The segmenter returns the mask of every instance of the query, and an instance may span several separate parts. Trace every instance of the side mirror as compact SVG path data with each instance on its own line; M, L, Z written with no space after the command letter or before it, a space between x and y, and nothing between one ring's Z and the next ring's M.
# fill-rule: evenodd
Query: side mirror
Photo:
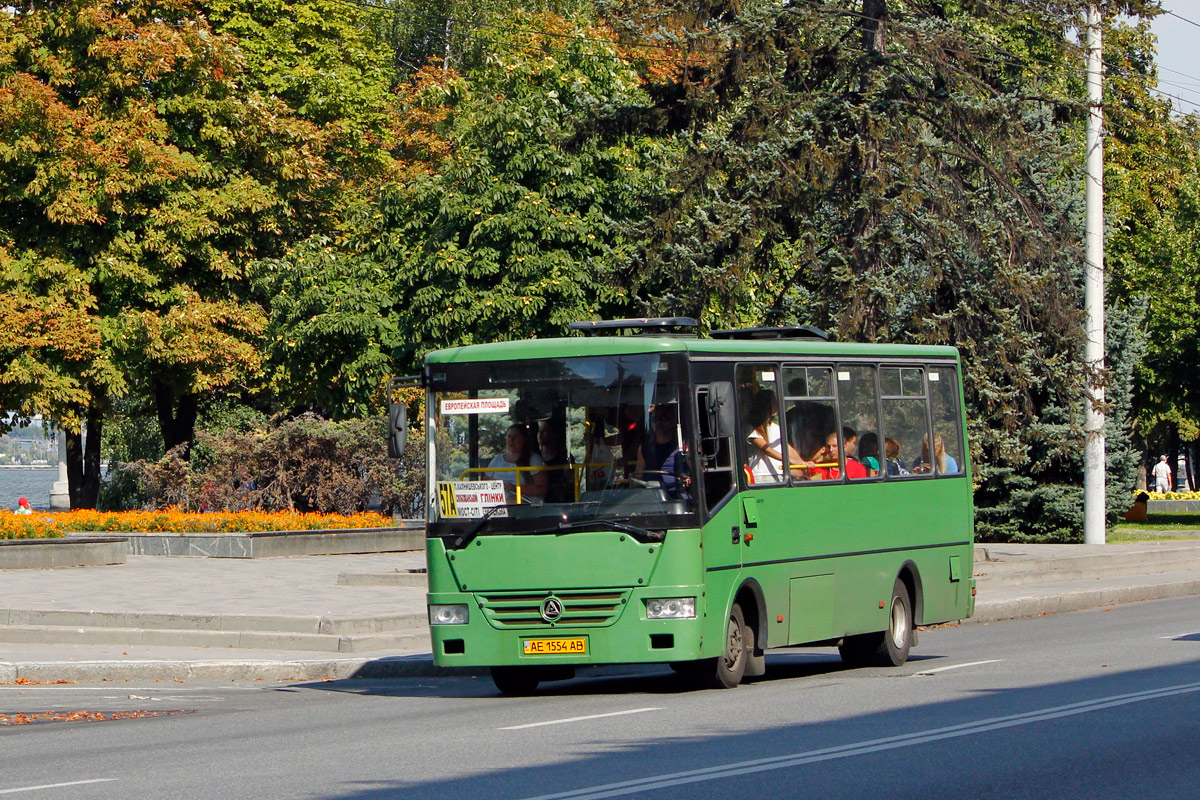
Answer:
M392 377L388 383L388 431L387 435L388 453L389 458L401 458L405 448L407 436L407 406L405 402L397 397L397 389L412 388L422 385L420 376Z
M736 417L734 407L734 395L732 383L726 381L709 383L707 394L707 410L710 434L716 437L726 437L734 434L736 427Z
M401 458L405 448L407 436L407 406L402 402L391 401L388 407L388 457L395 459Z

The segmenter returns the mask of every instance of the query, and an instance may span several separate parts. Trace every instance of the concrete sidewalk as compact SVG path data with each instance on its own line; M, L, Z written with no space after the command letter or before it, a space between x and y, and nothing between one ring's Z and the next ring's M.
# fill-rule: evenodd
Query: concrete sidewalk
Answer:
M58 570L10 570L0 572L0 683L70 681L303 680L430 675L438 672L432 665L426 621L423 551L243 560L130 556L126 564ZM1200 540L1096 546L1076 545L979 545L976 550L975 573L979 588L974 623L1200 593Z

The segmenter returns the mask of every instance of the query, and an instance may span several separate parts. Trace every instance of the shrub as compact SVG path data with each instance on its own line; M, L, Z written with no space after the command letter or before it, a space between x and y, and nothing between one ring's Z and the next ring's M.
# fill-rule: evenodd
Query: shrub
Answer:
M367 510L377 504L382 512L412 518L423 514L423 451L421 431L412 432L403 459L386 458L386 422L382 418L336 422L309 414L246 432L230 428L219 433L199 432L188 457L180 446L156 462L139 461L115 468L106 494L107 508L176 508L186 511L234 511L245 510L315 512L348 514Z

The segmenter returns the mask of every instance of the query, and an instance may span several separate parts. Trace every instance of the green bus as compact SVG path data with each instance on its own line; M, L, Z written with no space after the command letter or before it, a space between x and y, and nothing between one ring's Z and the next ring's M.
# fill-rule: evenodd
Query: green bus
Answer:
M701 339L688 317L574 323L569 337L466 346L429 353L420 382L426 389L428 607L434 660L440 666L487 666L502 693L529 694L543 681L569 678L580 665L664 663L703 685L726 689L764 673L766 648L836 645L846 664L901 665L915 642L915 627L970 617L974 607L972 492L958 353L953 347L836 343L812 326L715 331ZM393 429L403 428L403 414L393 415Z

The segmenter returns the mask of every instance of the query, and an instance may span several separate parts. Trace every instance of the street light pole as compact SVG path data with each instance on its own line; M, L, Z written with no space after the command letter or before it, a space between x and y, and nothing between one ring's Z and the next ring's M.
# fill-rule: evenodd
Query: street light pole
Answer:
M1105 455L1103 370L1104 366L1104 253L1102 103L1102 39L1099 8L1092 4L1087 11L1087 31L1086 35L1088 108L1086 143L1087 148L1085 205L1086 209L1085 254L1086 259L1085 300L1087 318L1085 359L1088 385L1085 405L1084 540L1087 544L1105 544Z

